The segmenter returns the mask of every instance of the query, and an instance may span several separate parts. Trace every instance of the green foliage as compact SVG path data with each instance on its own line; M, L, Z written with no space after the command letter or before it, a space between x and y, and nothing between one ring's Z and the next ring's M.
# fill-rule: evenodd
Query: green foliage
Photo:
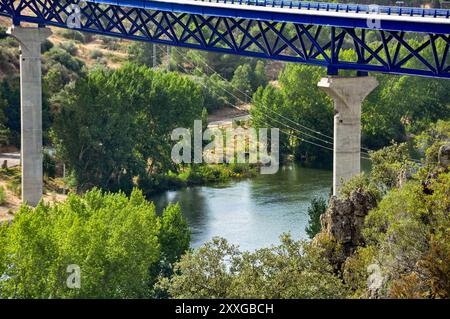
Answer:
M268 78L266 72L265 65L263 61L259 60L256 64L254 71L254 80L252 84L253 85L253 89L255 90L259 87L263 87L267 85L268 83Z
M284 118L288 118L301 125L312 128L327 135L332 136L333 111L332 104L328 97L322 91L317 89L317 84L324 74L322 69L310 66L298 64L287 64L285 69L280 75L279 79L280 89L275 88L270 85L263 89L258 90L254 96L253 100L254 106L251 111L252 119L254 123L257 127L276 127L281 129L288 134L301 135L304 139L309 139L292 129L295 125L288 124ZM280 151L283 153L293 154L298 159L308 163L322 164L329 166L331 162L331 152L326 150L302 141L299 139L282 134L280 138L281 147ZM301 127L296 127L299 131ZM282 117L275 114L281 114Z
M161 191L177 189L183 187L199 185L203 185L211 183L221 183L226 182L232 179L238 179L254 177L256 174L256 167L248 164L238 164L232 163L230 164L221 164L215 165L197 164L181 168L179 173L170 172L166 174L148 174L144 176L139 176L137 184L138 183L139 188L144 190L148 195Z
M425 156L427 164L432 164L438 162L438 153L441 146L448 143L450 139L450 121L440 120L436 123L431 124L427 130L420 134L415 137L415 143L421 154Z
M73 41L65 41L60 44L59 47L64 50L68 53L73 56L77 55L78 51L78 49L76 43Z
M169 206L162 218L156 217L154 205L147 202L139 191L135 190L129 199L122 193L117 194L103 193L98 190L92 190L81 197L71 194L66 202L52 206L41 204L35 209L23 206L18 213L9 227L1 226L0 231L0 278L0 297L5 298L146 298L153 296L153 287L149 284L156 280L155 273L149 271L158 267L163 254L171 250L170 261L176 261L188 247L189 232L177 206ZM81 289L70 289L65 285L68 277L67 269L68 265L79 265L81 272Z
M417 181L410 181L400 189L395 189L388 193L380 203L378 208L369 213L366 219L366 227L364 235L369 244L377 247L377 255L384 272L390 280L388 284L391 297L404 297L407 291L409 296L416 295L422 297L448 297L448 279L450 275L447 265L450 261L449 256L448 231L450 224L448 216L450 190L448 186L450 182L450 173L445 173L430 181L430 189L434 190L431 195L424 191L422 184ZM417 282L412 286L405 286L404 282L412 273L417 275ZM411 289L416 291L412 294Z
M5 190L3 186L0 186L0 205L1 205L5 204L6 200L6 194Z
M208 111L212 111L233 105L239 103L233 93L234 89L231 83L222 79L219 75L215 74L209 76L203 76L196 79L201 84L202 88L202 94L205 98L205 102L204 106Z
M86 43L86 36L81 32L76 30L68 29L64 29L62 30L58 30L58 33L63 37L66 39L80 42L82 43Z
M104 56L102 51L97 49L96 50L92 50L89 55L90 58L93 59L98 59L103 57Z
M384 298L448 298L450 290L450 253L449 237L450 221L448 213L450 209L450 174L447 169L438 166L435 161L437 150L443 141L448 141L448 122L440 121L415 139L423 154L428 154L428 164L420 169L408 160L407 146L403 144L396 144L371 154L373 164L371 176L360 176L343 186L344 198L353 190L359 188L372 189L379 192L379 199L377 208L371 210L365 219L365 225L362 231L366 246L357 248L356 253L349 257L343 265L343 278L353 291L352 297L361 298L375 297ZM377 288L367 286L374 266L379 269L378 276L382 280ZM404 171L410 171L409 177L403 180L401 185L397 184L398 175Z
M369 277L371 274L369 271L371 265L377 265L376 256L377 252L378 252L375 246L368 246L366 247L359 247L354 254L347 259L344 264L342 273L344 282L348 283L353 293L351 297L354 298L369 298L370 294L367 289L368 287L367 285Z
M305 229L305 230L308 235L311 240L321 231L321 227L320 216L326 212L327 206L327 202L325 199L318 197L312 199L310 205L308 209L309 222Z
M173 129L179 127L192 127L195 119L201 118L203 100L198 87L191 80L173 73L154 71L147 67L128 64L118 70L110 71L99 69L91 71L87 78L82 78L67 87L52 100L53 108L59 112L55 114L53 139L61 158L74 172L81 191L98 185L101 189L131 191L134 177L139 176L145 179L149 175L157 173L163 174L175 167L171 159L171 147L170 134Z
M188 250L190 245L190 231L186 222L180 213L181 210L178 204L174 206L170 206L165 209L161 218L161 234L160 238L161 246L161 252L169 264L171 264L178 260L182 254Z
M236 95L240 98L241 101L247 102L249 96L251 96L253 92L255 92L258 87L264 86L268 84L267 77L265 71L265 66L262 61L258 61L255 67L248 63L244 64L238 66L235 71L231 83Z
M187 254L175 265L175 274L171 279L165 278L160 281L159 287L168 291L170 296L176 298L345 298L348 292L346 288L338 277L334 275L332 268L326 261L320 248L305 242L292 240L288 234L281 237L281 244L275 247L261 249L254 252L240 252L238 248L229 244L226 240L217 238L195 251Z
M128 58L130 62L139 65L144 65L149 67L153 67L154 60L153 55L154 51L153 47L155 44L148 43L142 42L133 42L128 48ZM162 52L160 48L156 48L156 62L159 66L162 60Z
M247 101L247 95L250 96L253 90L252 84L254 81L253 77L254 75L251 68L250 64L245 64L238 66L234 73L233 78L231 82L233 87L236 91L238 96L240 97L241 101Z
M395 143L375 152L370 152L370 158L372 162L371 178L373 183L380 189L384 191L391 189L397 185L401 174L416 168L416 166L409 158L409 152L407 144L397 144Z
M44 58L47 60L50 67L56 64L56 65L60 64L69 70L76 73L80 74L82 69L85 65L83 61L78 58L73 57L69 52L62 48L54 47L44 54Z
M376 185L372 182L371 177L363 172L359 175L353 177L348 181L341 185L340 192L340 197L344 199L350 199L351 195L354 190L360 190L368 194L377 199L380 199L381 195L379 190Z

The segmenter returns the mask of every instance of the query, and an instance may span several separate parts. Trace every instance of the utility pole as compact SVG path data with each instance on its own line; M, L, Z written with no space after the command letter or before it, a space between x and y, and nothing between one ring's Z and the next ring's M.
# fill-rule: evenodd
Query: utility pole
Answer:
M153 43L152 45L152 49L153 53L152 51L153 63L153 68L156 68L157 66L157 59L156 55L157 53L156 48L157 50L156 46L157 45Z
M171 50L170 46L167 46L167 71L170 71L170 67L171 55Z

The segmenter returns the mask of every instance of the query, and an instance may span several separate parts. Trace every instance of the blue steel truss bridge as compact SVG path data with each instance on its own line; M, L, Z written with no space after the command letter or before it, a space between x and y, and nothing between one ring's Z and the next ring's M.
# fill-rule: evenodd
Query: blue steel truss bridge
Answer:
M362 75L368 72L375 72L443 78L450 78L450 62L448 57L450 44L450 10L340 4L335 3L269 0L170 0L148 1L129 0L65 1L41 0L0 0L0 15L11 18L15 25L26 23L48 26L77 29L81 31L129 39L202 50L322 66L327 68L329 74L337 74L339 70L353 70Z

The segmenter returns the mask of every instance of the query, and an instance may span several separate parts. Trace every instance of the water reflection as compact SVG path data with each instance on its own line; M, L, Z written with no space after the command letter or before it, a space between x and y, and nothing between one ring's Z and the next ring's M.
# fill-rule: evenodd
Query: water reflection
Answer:
M179 202L183 212L192 230L192 247L198 247L215 236L221 236L245 250L252 250L278 243L280 234L290 231L295 239L306 238L305 229L308 220L307 209L311 199L316 196L328 197L332 184L332 171L304 168L294 164L290 164L281 168L276 175L260 175L253 179L229 183L224 185L214 186L193 187L176 191L169 191L150 198L155 202L159 213L169 203Z

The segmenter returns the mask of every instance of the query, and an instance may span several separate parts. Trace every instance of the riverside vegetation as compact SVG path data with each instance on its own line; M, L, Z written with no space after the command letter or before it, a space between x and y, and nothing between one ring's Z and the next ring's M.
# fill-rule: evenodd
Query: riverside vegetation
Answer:
M44 67L43 122L45 146L56 148L56 159L66 163L73 192L65 202L31 208L22 207L10 224L4 223L0 229L0 298L181 298L259 297L276 298L448 298L450 289L449 204L449 171L445 148L449 141L450 81L376 74L381 86L363 104L362 128L364 146L379 150L370 154L373 163L372 174L359 176L346 185L341 197L313 205L310 215L312 219L308 234L314 239L309 242L295 241L285 234L280 245L251 252L243 252L219 237L196 251L189 249L189 231L178 206L169 206L162 216L156 216L154 207L144 196L160 190L253 175L252 168L244 165L174 165L170 158L170 131L176 127L192 127L194 119L205 119L205 111L243 103L254 93L251 107L252 125L256 127L279 127L282 118L268 110L332 136L333 111L331 101L315 87L325 71L311 66L265 62L247 58L187 50L173 50L170 59L158 52L158 61L172 70L151 69L150 45L99 37L101 48L86 54L86 44L93 43L94 38L76 31L64 31L54 43L50 40L43 45ZM20 107L18 71L18 44L0 32L0 144L20 147ZM323 166L330 162L330 153L288 135L281 137L281 153L308 165ZM70 291L65 284L67 266L78 264L82 271L82 289ZM420 155L423 159L422 167L408 158ZM350 228L337 227L339 219L347 221ZM52 175L52 165L45 165L47 175ZM290 127L281 127L291 134L295 133ZM349 48L345 54L356 55Z
M23 206L10 225L4 224L0 229L0 296L4 298L69 298L76 297L99 298L319 298L357 298L378 297L407 298L448 298L450 290L450 200L450 154L449 150L450 122L441 121L416 138L416 145L427 156L421 168L408 160L407 149L404 145L395 145L371 154L374 164L371 176L362 175L347 183L340 198L333 198L327 211L321 218L322 228L312 241L293 241L288 234L282 236L280 245L244 253L219 237L196 250L189 249L189 229L182 217L179 206L169 206L160 217L156 216L154 205L146 201L141 192L135 189L129 198L123 193L105 193L97 189L86 192L82 197L71 193L66 202L49 206L41 203L36 209ZM69 289L65 286L66 270L71 263L81 266L81 289ZM348 206L351 212L344 216L358 228L341 229L333 221L337 203ZM345 231L353 231L352 240L357 239L356 245L350 247ZM377 269L378 285L371 285L372 269ZM358 227L356 211L366 211Z

